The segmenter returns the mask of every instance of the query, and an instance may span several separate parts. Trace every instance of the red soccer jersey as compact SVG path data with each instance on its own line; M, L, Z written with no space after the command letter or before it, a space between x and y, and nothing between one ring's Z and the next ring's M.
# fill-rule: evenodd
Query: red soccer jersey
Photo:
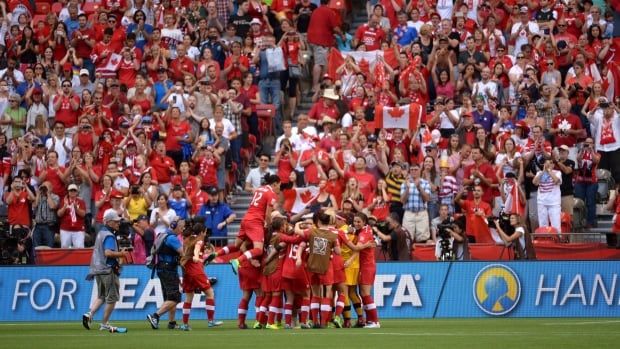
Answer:
M385 40L386 35L384 31L380 28L371 28L368 24L364 24L357 29L355 36L360 44L364 44L367 51L371 51L380 49L382 41Z
M197 215L202 207L206 202L208 202L209 198L208 194L206 192L199 190L190 198L192 203L192 213L193 215Z
M72 99L79 104L79 97L75 95L69 96L60 95L56 95L53 100L55 104L59 99L63 99L62 100L60 107L56 112L56 121L64 122L63 123L67 129L76 126L78 121L79 111L77 110L73 110L71 104Z
M297 258L297 252L302 238L298 236L293 236L282 234L280 234L280 241L287 243L287 246L282 268L282 277L290 279L305 279L305 268L301 267L297 268L295 265ZM302 257L302 261L304 260Z
M28 198L28 194L25 188L18 194L13 194L13 199L12 203L8 205L8 221L10 225L19 225L30 226L30 212ZM7 196L12 194L8 192Z
M70 231L84 231L84 217L80 217L76 212L78 208L81 210L85 210L85 205L84 201L80 198L71 199L67 197L66 200L62 200L60 208L72 205L76 208L68 207L67 209L62 217L60 217L60 229Z
M492 166L487 163L481 163L479 166L475 163L465 167L464 172L464 178L468 179L471 178L473 170L478 170L485 178L491 181L491 183L497 183L495 171ZM487 202L492 202L493 198L493 191L492 187L486 185L481 182L480 184L484 191L483 196L483 200ZM468 197L470 199L474 198L472 192L469 192ZM479 179L476 176L475 179Z
M268 207L274 206L277 200L277 195L275 194L270 186L263 186L255 190L253 198L250 204L246 214L243 219L243 221L261 222L259 224L263 224L266 218L266 212Z
M189 175L187 179L186 178L185 183L182 182L184 182L181 176L182 175L176 175L171 178L171 183L174 185L179 185L183 187L189 197L193 196L195 192L199 190L198 183L197 179L193 176Z
M474 200L465 200L461 206L462 211L466 214L466 219L467 235L473 236L476 240L477 243L492 243L494 242L490 234L488 224L485 218L492 215L492 210L490 205L483 199L478 203L475 203ZM484 212L483 216L475 214L480 211Z
M118 75L119 83L125 85L129 88L134 87L135 83L135 79L137 75L137 71L135 67L133 60L127 61L124 59L119 63L118 70Z
M564 130L579 130L583 129L581 121L578 117L573 114L569 114L565 116L559 114L553 119L551 127L555 129ZM555 135L554 140L555 146L567 145L569 147L574 147L577 141L577 136L559 132Z
M175 166L174 162L171 158L167 156L163 156L153 152L149 160L151 166L155 172L157 179L160 184L170 183L171 175L170 168Z
M191 126L187 120L185 120L178 123L167 122L166 127L167 136L165 141L166 149L172 151L181 151L181 145L177 137L183 137L188 136L191 130Z
M183 80L184 75L184 71L188 72L195 75L195 66L193 61L188 57L181 57L183 58L178 58L172 61L170 65L171 78L176 81Z
M90 59L90 56L93 49L86 42L86 40L95 40L95 30L88 28L84 29L78 29L72 33L72 38L77 40L75 46L76 56L85 59Z
M360 268L365 267L374 266L376 262L375 261L375 248L370 247L359 251L359 256ZM369 226L365 226L360 230L358 237L358 242L361 244L365 244L374 240L374 235L373 237L372 231Z
M217 186L217 170L219 163L216 158L207 159L206 157L202 157L198 159L198 174L201 178L202 184L208 186Z

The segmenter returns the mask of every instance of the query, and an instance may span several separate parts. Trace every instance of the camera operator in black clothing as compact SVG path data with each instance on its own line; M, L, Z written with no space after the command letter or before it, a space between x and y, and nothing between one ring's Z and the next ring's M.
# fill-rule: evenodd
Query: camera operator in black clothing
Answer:
M469 260L470 258L468 243L468 239L465 235L465 217L461 216L456 220L450 217L437 226L437 237L436 250L435 254L438 260L446 261L447 260Z
M384 226L384 232L379 226L373 226L373 233L383 241L384 245L387 243L390 260L395 261L411 261L411 253L413 249L412 243L413 239L410 233L406 229L401 226L398 213L392 212L386 220L387 225Z

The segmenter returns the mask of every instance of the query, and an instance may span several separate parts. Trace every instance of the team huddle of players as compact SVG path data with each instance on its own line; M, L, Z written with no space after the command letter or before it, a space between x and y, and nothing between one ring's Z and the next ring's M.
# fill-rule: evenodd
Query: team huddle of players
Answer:
M371 229L367 224L367 217L361 213L353 215L326 209L318 211L310 218L297 222L294 226L274 207L280 183L277 176L268 175L265 179L266 184L255 191L248 210L241 223L240 233L234 244L226 247L216 253L220 256L238 251L242 254L236 259L231 260L233 271L238 274L240 288L243 292L238 308L238 328L247 329L246 321L249 299L255 294L256 321L254 328L277 329L281 328L294 329L298 323L301 328L324 328L330 323L337 327L351 327L380 328L377 310L371 295L376 269L374 250L376 245ZM196 289L207 290L207 308L213 303L213 293L201 268L191 268L192 263L200 264L206 258L205 245L199 242L205 235L192 235L186 248L185 259L190 262L190 267L184 266L184 290ZM351 324L351 308L357 313L357 323ZM211 322L214 314L207 309L209 319Z

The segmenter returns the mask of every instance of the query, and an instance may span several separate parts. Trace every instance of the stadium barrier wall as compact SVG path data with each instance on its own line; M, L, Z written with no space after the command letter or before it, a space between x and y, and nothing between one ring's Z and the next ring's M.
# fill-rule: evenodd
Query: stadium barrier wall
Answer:
M374 298L382 318L501 317L620 317L620 286L618 280L620 261L551 261L517 262L496 263L482 262L378 263L374 290ZM6 267L1 269L0 284L0 321L78 321L96 295L94 283L85 280L89 268L82 266L54 266L50 267ZM142 266L125 266L121 276L121 298L113 315L113 320L144 320L146 314L155 310L162 302L158 278L150 279L150 270ZM235 319L240 292L237 280L227 265L210 265L206 269L209 276L218 277L218 282L214 287L216 298L216 317L220 319ZM193 321L205 319L204 296L194 300L192 315ZM248 319L254 319L251 307ZM102 308L94 320L101 317Z

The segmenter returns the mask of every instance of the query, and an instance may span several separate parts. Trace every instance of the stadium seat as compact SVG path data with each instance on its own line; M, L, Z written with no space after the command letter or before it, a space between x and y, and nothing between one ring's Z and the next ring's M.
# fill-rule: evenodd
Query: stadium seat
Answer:
M44 15L50 12L51 7L49 3L43 2L37 2L35 3L36 9L36 14L42 14Z
M267 135L271 135L273 132L273 119L277 110L273 104L257 104L256 109L257 115L259 119L259 131L261 135L261 138Z
M46 22L46 15L44 14L36 14L35 16L34 14L32 21L32 25L30 25L34 28L36 28L37 24L41 21Z
M102 5L99 3L87 2L89 3L85 3L82 7L82 10L88 15L90 15L94 13L97 13L99 9Z
M542 226L537 228L533 236L534 238L534 242L540 242L557 243L561 242L561 236L557 230L557 229L551 226Z
M564 212L562 213L561 214L561 230L563 234L570 234L573 232L572 229L572 215L568 213Z
M54 13L59 14L63 8L63 4L58 2L56 2L52 4L51 9Z

